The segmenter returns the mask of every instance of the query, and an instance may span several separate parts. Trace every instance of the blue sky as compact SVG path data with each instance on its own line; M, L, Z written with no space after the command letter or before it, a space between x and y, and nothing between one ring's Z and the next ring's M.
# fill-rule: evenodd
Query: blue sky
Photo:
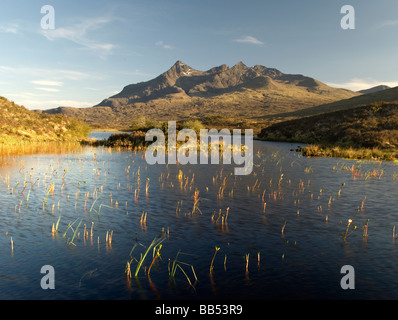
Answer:
M250 66L258 64L279 69L285 73L302 74L313 77L332 86L358 90L381 84L398 86L398 0L300 0L249 0L245 1L225 0L148 0L142 1L66 0L15 0L1 2L0 37L2 45L0 52L0 95L32 109L45 109L60 106L89 107L118 92L126 85L151 79L170 68L179 59L197 70L204 70L223 64L231 66L241 61ZM355 30L343 30L339 24L344 15L340 13L341 6L351 4L355 10ZM55 11L55 30L45 30L41 28L41 19L45 16L40 11L43 5L51 5Z

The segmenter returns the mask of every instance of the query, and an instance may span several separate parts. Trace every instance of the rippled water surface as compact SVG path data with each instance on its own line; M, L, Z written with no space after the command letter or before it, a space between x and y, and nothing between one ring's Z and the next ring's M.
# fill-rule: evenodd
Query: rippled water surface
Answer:
M233 176L234 165L147 165L142 153L101 148L80 147L64 153L1 157L0 165L0 271L1 299L291 299L398 299L398 245L393 234L394 225L398 225L398 168L396 163L369 161L363 162L329 158L307 158L289 150L297 145L254 141L254 170L250 176ZM149 251L136 278L134 274L138 261L154 238L164 237L159 258L154 261L148 278L148 269L153 259L153 250ZM42 265L52 265L55 271L55 290L43 290L40 285ZM355 270L355 290L342 290L340 268L351 264ZM178 252L178 266L173 280L169 275ZM127 261L131 262L132 278L128 278L125 273ZM345 242L342 236L347 230L348 219L352 219ZM58 232L52 233L52 226L58 223ZM199 201L194 211L195 190ZM146 212L146 222L142 220L142 212ZM213 273L209 269L214 256ZM363 228L367 225L367 237Z

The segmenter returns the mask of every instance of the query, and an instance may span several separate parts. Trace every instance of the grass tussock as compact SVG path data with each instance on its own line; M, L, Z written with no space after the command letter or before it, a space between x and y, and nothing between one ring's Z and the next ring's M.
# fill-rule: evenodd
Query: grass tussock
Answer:
M317 145L310 145L302 148L302 155L309 157L331 157L351 159L372 159L389 160L389 161L398 159L398 151L388 150L383 150L376 148L361 148L357 149L351 148L329 147L324 147Z
M147 121L142 117L143 122L139 126L137 123L130 128L135 128L131 133L118 133L112 134L107 140L92 140L86 139L82 141L82 145L89 145L95 147L103 146L103 147L124 149L131 150L140 151L144 150L156 140L156 138L152 141L145 141L145 137L148 131L152 129L159 129L164 133L166 145L164 151L168 150L168 122ZM196 140L197 150L200 151L210 152L214 149L222 153L226 147L222 138L216 141L211 140L203 151L200 145L200 130L206 128L205 124L199 120L195 119L193 120L178 122L176 126L176 137L178 136L179 130L186 129L191 129L195 131L196 135ZM176 141L176 149L178 149L190 140L187 136L184 141ZM230 147L232 152L237 151L231 143ZM244 151L246 146L242 145L240 147L240 151Z
M134 131L130 133L122 133L112 134L108 139L104 140L86 140L82 141L82 145L90 145L96 147L101 146L115 148L121 148L137 150L143 150L153 142L145 141L145 132L141 131Z

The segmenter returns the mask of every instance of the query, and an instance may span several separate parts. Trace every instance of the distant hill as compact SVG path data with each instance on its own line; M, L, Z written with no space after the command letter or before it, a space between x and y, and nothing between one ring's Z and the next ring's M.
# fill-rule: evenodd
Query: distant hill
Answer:
M9 143L18 143L22 141L39 142L80 140L85 137L90 133L90 129L88 125L78 120L61 115L53 115L36 113L14 103L3 97L0 97L0 144Z
M390 87L385 85L378 85L380 86L376 86L368 89L357 91L364 94L372 93L388 89L390 89Z
M349 109L368 105L372 103L377 103L382 101L387 102L393 102L398 101L398 86L393 88L387 89L371 93L366 94L362 94L351 98L320 105L291 112L277 114L269 116L264 116L270 118L281 120L279 121L298 118L321 114L336 111Z
M394 157L398 158L398 103L379 102L364 106L313 116L287 121L280 122L273 125L262 130L259 136L260 139L267 140L298 142L318 145L322 147L329 147L352 148L356 149L363 148L374 148L387 151L394 154Z
M155 120L213 119L221 125L228 123L236 127L249 125L256 126L263 122L262 116L300 110L322 104L328 103L357 96L362 94L348 90L333 88L315 79L301 75L285 74L274 68L269 68L259 65L249 67L241 62L232 67L225 65L218 66L205 71L197 70L178 60L169 70L151 80L125 86L121 92L104 100L94 107L88 108L59 108L43 111L47 113L60 113L79 118L92 125L117 128L128 128L134 119L140 116L144 116ZM242 119L252 119L245 123Z

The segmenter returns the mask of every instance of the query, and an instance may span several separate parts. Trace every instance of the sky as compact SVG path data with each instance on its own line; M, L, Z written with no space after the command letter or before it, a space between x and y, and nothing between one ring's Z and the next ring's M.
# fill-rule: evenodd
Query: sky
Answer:
M61 106L90 107L119 92L127 85L149 80L168 70L179 59L193 68L204 71L223 64L232 66L241 61L248 66L261 65L290 74L302 74L316 79L334 87L345 88L356 91L382 84L398 86L398 0L248 0L244 1L228 0L144 0L140 1L126 0L69 0L1 0L0 37L0 95L30 109L46 109ZM340 13L343 5L351 5L355 11L349 23L355 23L355 29L343 29L340 22L347 17L348 12ZM42 9L46 5L54 8L54 14L50 20L50 12Z

